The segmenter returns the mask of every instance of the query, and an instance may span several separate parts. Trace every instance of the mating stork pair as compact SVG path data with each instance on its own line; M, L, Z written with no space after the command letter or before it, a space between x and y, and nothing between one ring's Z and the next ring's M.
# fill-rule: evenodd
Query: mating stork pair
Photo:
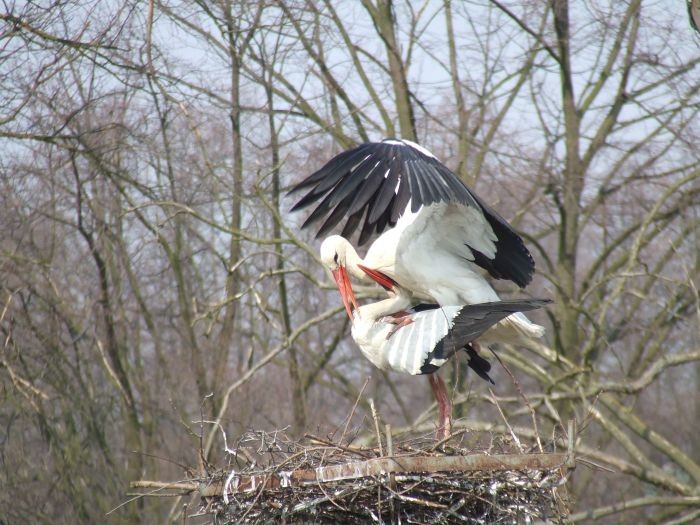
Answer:
M481 377L492 382L488 374L491 365L478 354L477 336L484 343L504 342L517 344L543 335L544 329L528 320L522 312L542 307L547 300L501 301L478 267L497 279L508 279L523 287L531 281L535 263L520 237L502 217L487 205L429 151L410 141L390 139L375 143L366 143L338 155L289 191L309 190L291 210L298 210L320 201L302 227L325 219L316 237L326 234L343 219L347 218L341 234L327 237L321 245L321 260L333 274L352 325L352 336L366 357L379 368L413 374L427 374L439 408L439 437L450 435L451 403L444 383L434 372L458 350L465 349L469 358L469 366ZM388 299L358 307L348 273L363 281L374 281L386 289ZM381 233L362 259L347 239L360 226L359 246L364 244L373 233Z

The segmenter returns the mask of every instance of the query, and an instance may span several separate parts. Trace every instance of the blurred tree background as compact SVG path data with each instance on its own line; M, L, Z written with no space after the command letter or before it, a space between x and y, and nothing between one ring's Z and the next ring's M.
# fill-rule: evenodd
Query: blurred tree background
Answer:
M223 447L221 429L232 439L248 428L329 434L343 424L367 376L371 377L353 424L360 426L370 397L393 427L431 432L430 391L421 379L380 373L354 347L335 287L317 262L318 241L299 229L304 214L290 216L285 190L353 143L393 136L416 140L428 147L523 233L539 268L527 294L556 300L548 312L531 316L548 327L547 339L526 349L503 347L499 354L515 376L536 415L535 420L504 369L496 365L496 399L457 362L448 370L458 412L472 429L506 434L495 400L522 437L558 435L569 417L579 420L579 466L571 481L574 522L690 523L700 517L700 304L697 285L700 272L700 50L682 1L318 0L110 1L56 0L52 2L3 2L0 26L0 521L11 523L148 523L181 520L181 506L159 500L122 505L129 481L144 478L176 481L197 465L200 450L215 463ZM505 298L524 293L496 282Z

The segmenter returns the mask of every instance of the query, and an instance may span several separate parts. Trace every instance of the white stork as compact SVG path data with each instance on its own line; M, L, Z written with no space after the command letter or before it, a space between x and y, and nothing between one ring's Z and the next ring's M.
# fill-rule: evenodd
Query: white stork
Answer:
M461 349L468 354L468 365L482 378L493 383L488 373L491 367L488 361L481 357L471 343L493 325L513 313L539 308L552 301L535 299L529 300L501 301L470 305L455 306L419 305L411 309L381 317L396 304L394 297L383 301L358 307L352 316L352 336L364 355L378 368L414 375L427 374L432 389L438 405L438 440L450 435L452 406L444 382L435 372L452 356Z
M377 143L367 143L339 154L317 171L295 186L290 193L305 189L309 190L293 207L292 212L320 201L302 227L326 218L316 237L325 234L347 216L342 235L348 237L362 224L359 240L361 246L373 232L381 233L362 260L345 237L334 235L325 240L321 248L321 260L332 271L337 282L342 278L349 286L340 289L349 314L348 300L356 305L346 272L364 280L372 279L391 291L397 284L417 298L442 305L471 304L499 301L499 297L477 267L483 268L494 278L511 280L523 288L531 281L535 263L520 237L505 220L476 196L462 181L427 150L411 141L388 139ZM481 341L517 343L544 334L544 328L531 322L521 313L514 313L485 334ZM396 300L406 296L397 294Z

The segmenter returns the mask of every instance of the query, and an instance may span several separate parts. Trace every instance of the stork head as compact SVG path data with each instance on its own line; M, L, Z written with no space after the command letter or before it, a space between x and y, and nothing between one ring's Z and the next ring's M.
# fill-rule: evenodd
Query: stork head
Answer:
M325 239L322 244L320 250L320 255L322 263L330 270L335 280L342 298L346 311L351 321L353 320L351 305L358 310L358 304L354 295L348 274L347 267L348 252L353 249L349 242L344 238L335 234Z

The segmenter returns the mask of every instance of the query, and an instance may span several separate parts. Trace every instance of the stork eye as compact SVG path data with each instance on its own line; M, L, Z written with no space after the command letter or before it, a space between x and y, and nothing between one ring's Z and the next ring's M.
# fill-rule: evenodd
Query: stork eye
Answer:
M335 253L334 257L334 261L337 265L338 263L338 255L339 254Z

